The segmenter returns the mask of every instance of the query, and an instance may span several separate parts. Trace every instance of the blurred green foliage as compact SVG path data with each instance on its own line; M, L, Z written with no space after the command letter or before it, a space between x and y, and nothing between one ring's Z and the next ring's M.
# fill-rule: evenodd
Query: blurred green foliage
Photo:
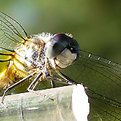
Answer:
M121 49L121 13L120 15L121 7L121 1L105 0L63 0L59 1L55 0L46 0L48 1L42 0L9 0L0 0L0 10L15 18L20 24L24 26L25 30L30 34L36 34L44 31L45 32L58 33L62 32L63 33L72 33L79 43L82 50L86 50L107 58L114 60L118 62L121 62L121 57L120 53Z

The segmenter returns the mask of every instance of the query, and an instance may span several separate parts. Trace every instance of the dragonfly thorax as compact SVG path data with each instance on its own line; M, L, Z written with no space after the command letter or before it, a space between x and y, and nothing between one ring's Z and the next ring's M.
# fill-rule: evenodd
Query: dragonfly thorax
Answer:
M36 36L31 36L27 42L23 44L14 51L18 54L16 54L16 59L18 59L25 68L26 71L28 71L32 69L37 69L38 67L41 71L42 70L45 64L45 52L44 54L45 43L41 38L40 40L38 35L38 37Z

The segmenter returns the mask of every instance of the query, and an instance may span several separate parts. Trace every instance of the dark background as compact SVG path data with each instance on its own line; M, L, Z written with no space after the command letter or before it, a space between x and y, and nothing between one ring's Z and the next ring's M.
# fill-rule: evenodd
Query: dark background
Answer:
M43 32L58 33L69 33L73 34L74 38L79 42L81 50L85 50L91 52L97 55L102 56L111 60L121 63L121 1L119 0L67 0L63 0L59 1L55 0L4 0L0 0L0 10L7 14L11 16L15 19L24 27L28 34L35 34Z

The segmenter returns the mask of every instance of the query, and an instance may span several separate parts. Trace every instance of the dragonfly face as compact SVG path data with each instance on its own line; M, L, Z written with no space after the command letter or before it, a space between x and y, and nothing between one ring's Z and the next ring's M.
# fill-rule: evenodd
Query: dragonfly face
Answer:
M53 73L56 72L60 69L62 69L59 74L61 79L65 79L61 77L69 77L68 80L73 80L77 83L83 83L86 88L87 86L87 92L89 97L89 101L91 106L91 112L89 118L90 121L119 121L121 120L121 65L115 63L110 61L93 55L84 51L80 50L78 43L70 35L64 34L57 34L53 35L48 33L46 34L44 33L36 35L29 36L21 25L12 18L5 14L1 12L0 13L0 62L1 66L0 67L1 70L0 75L0 84L1 92L6 86L6 88L15 83L21 81L22 82L26 80L37 81L37 79L42 80L40 81L48 80L47 78L48 76L52 77L56 77L58 73ZM29 85L29 89L34 89L33 84ZM72 63L77 60L74 64Z
M45 49L45 53L46 57L48 57L51 61L54 57L55 58L55 62L54 66L56 64L58 67L63 68L67 67L68 65L72 64L72 62L76 60L79 56L80 52L80 48L77 42L73 38L68 35L64 34L57 34L53 36L50 40L46 42Z

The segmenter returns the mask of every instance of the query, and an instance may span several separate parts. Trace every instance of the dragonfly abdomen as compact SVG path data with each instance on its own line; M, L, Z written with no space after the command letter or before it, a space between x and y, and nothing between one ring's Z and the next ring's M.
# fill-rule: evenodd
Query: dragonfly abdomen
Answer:
M21 72L23 71L18 70L12 61L11 61L7 69L1 72L2 76L0 78L0 90L4 90L5 89L14 83L18 81L22 78L26 77L27 75L28 74Z

